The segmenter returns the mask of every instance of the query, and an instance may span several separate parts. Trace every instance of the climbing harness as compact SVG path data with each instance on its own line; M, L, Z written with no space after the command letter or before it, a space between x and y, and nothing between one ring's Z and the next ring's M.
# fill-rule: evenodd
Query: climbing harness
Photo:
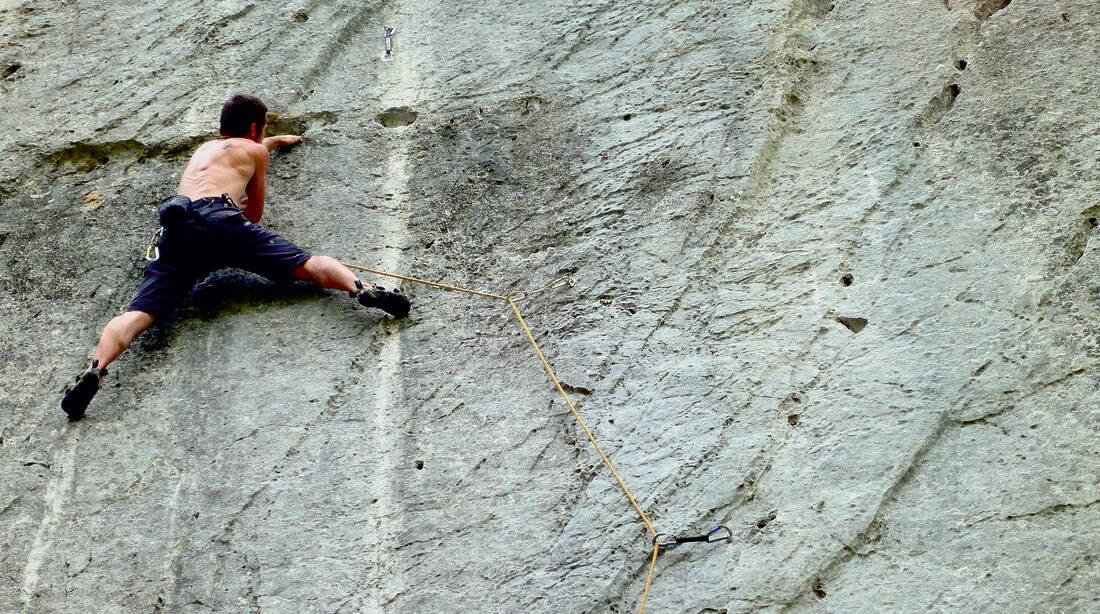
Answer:
M187 224L189 220L195 220L197 215L193 207L194 201L184 195L174 195L166 198L161 201L158 208L158 220L161 226L153 235L145 252L145 259L150 262L158 260L160 256L159 246L166 228L176 228ZM223 193L221 197L222 201L234 210L221 214L214 216L219 219L232 215L236 215L241 213L236 204L227 193Z
M683 543L732 541L732 531L724 525L718 525L702 536L679 537L658 533L650 520L622 478L573 403L542 351L516 302L538 292L565 286L574 287L577 281L567 276L555 280L545 287L530 291L503 295L435 282L408 276L385 272L351 264L343 263L348 268L438 288L449 291L456 291L504 301L513 311L529 342L553 383L577 422L585 433L601 460L608 469L645 526L652 536L652 547L646 579L637 614L644 614L655 573L659 553Z
M670 550L681 544L695 542L712 543L722 541L728 542L732 540L732 532L726 525L717 525L705 534L696 536L684 537L667 534L658 534L653 537L653 542L655 546L662 550Z
M510 300L515 301L523 300L536 293L565 286L574 287L577 281L568 275L557 279L553 281L548 285L542 288L525 292L518 292L507 295Z
M391 26L384 26L384 52L381 57L381 61L390 61L393 59L394 43L394 36L396 33L396 29Z

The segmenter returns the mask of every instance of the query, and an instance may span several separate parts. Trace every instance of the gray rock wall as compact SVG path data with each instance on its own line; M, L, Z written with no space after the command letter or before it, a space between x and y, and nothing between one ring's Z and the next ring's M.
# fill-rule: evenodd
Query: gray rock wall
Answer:
M312 250L364 265L497 292L522 291L571 274L577 287L540 293L521 304L549 356L583 412L660 531L691 535L723 522L735 533L731 545L683 547L660 557L649 612L1100 612L1100 422L1097 155L1099 14L1089 0L735 0L731 2L250 2L100 3L0 0L0 534L0 612L628 612L637 609L650 548L644 529L560 401L504 304L405 284L416 305L410 319L394 323L311 286L279 287L239 272L221 272L199 287L177 319L154 328L116 365L85 420L70 425L56 408L58 392L80 368L103 323L126 305L138 281L157 199L172 192L191 146L214 134L220 102L236 90L257 93L279 117L272 129L305 133L305 144L272 160L267 225ZM384 24L398 27L396 60L379 62Z

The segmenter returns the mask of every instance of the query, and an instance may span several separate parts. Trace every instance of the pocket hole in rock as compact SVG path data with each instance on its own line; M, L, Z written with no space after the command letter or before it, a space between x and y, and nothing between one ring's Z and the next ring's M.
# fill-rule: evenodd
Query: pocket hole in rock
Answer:
M960 87L956 84L950 84L946 89L947 97L947 101L949 104L953 103L957 98L961 92Z
M418 117L418 113L407 107L392 107L376 115L376 119L383 127L390 128L402 127L410 125L416 121Z
M841 316L836 318L836 320L854 333L858 333L866 327L868 323L868 319L857 317L849 317Z
M764 529L771 521L775 520L777 515L774 511L770 513L769 512L768 516L762 518L757 521L756 526L759 529Z

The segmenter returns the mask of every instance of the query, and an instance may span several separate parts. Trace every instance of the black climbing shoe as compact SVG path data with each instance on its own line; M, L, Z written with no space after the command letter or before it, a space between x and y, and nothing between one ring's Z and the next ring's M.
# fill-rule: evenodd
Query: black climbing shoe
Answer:
M61 402L61 408L69 417L71 421L79 420L84 416L87 406L98 390L101 378L107 374L107 370L97 368L98 361L93 361L92 368L77 377L75 385L67 391Z
M408 315L411 303L400 291L389 291L382 287L373 284L369 287L364 287L361 281L356 280L357 291L348 293L365 307L373 307L385 311L395 318L402 318Z

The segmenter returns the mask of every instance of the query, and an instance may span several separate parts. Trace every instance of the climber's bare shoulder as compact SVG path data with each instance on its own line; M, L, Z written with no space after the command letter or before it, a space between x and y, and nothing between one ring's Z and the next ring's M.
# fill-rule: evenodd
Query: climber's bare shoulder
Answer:
M238 201L244 197L246 188L254 175L258 170L265 173L269 156L268 148L262 144L247 138L219 138L201 144L192 155L181 177L177 192L193 200L227 194Z

